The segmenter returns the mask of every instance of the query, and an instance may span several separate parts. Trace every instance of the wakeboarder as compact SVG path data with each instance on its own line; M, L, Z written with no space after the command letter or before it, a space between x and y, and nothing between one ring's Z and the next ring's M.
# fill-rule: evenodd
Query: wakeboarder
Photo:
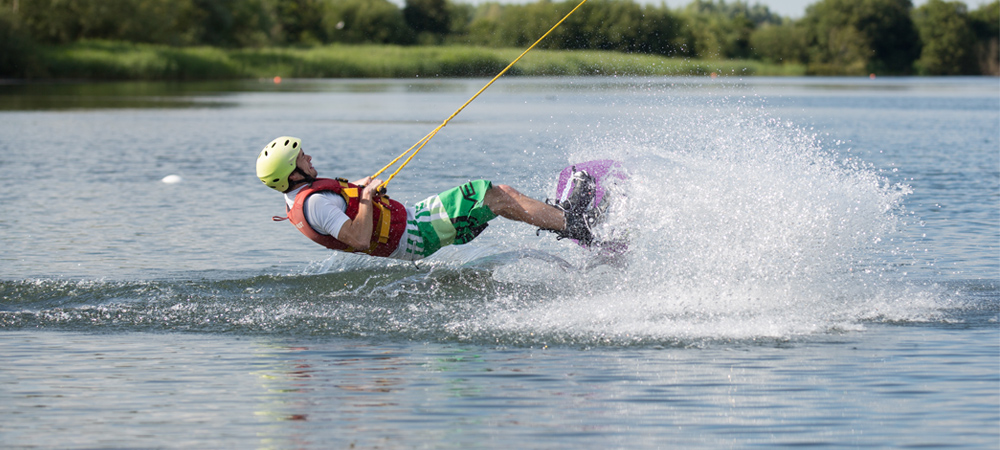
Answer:
M301 232L316 243L335 250L403 260L419 260L427 257L446 245L469 243L488 226L488 222L498 216L524 223L555 233L559 239L570 238L586 246L595 244L591 229L595 188L594 180L584 171L575 172L573 187L558 203L550 204L527 197L508 185L495 184L487 180L473 180L409 206L393 200L379 192L381 180L368 177L352 182L342 179L319 178L310 156L303 151L301 139L284 136L269 142L259 154L256 164L257 177L266 185L284 194L288 219Z

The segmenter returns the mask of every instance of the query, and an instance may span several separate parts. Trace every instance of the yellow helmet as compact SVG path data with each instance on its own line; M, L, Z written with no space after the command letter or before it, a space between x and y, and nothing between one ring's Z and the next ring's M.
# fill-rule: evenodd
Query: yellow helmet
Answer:
M265 185L280 192L285 192L289 185L288 177L296 168L297 158L301 150L301 140L295 137L283 136L275 139L265 146L258 156L256 164L256 174Z

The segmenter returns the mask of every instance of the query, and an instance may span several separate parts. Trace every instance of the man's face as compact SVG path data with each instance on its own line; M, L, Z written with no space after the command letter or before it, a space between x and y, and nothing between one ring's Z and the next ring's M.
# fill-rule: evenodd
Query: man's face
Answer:
M297 168L301 170L311 177L316 177L318 174L317 170L314 168L311 162L311 156L307 155L304 151L300 151L296 161Z

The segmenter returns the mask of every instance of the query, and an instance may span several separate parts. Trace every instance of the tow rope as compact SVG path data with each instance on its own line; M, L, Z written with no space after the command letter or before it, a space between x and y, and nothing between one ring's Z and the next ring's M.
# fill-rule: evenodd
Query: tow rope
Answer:
M494 77L484 86L432 131L419 140L412 146L397 157L384 167L372 175L372 180L387 170L408 154L410 155L406 159L379 187L379 191L383 192L388 184L439 131L445 126L467 106L519 61L524 56L535 47L566 20L572 14L584 4L588 0L583 0L575 7L509 64Z

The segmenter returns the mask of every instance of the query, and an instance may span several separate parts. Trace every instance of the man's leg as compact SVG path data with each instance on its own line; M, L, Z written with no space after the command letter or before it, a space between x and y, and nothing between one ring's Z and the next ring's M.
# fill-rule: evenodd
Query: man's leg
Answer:
M494 213L505 218L530 224L543 229L560 231L566 229L566 221L563 211L555 207L529 197L525 196L512 187L505 185L493 185L486 193L484 202L490 209Z

